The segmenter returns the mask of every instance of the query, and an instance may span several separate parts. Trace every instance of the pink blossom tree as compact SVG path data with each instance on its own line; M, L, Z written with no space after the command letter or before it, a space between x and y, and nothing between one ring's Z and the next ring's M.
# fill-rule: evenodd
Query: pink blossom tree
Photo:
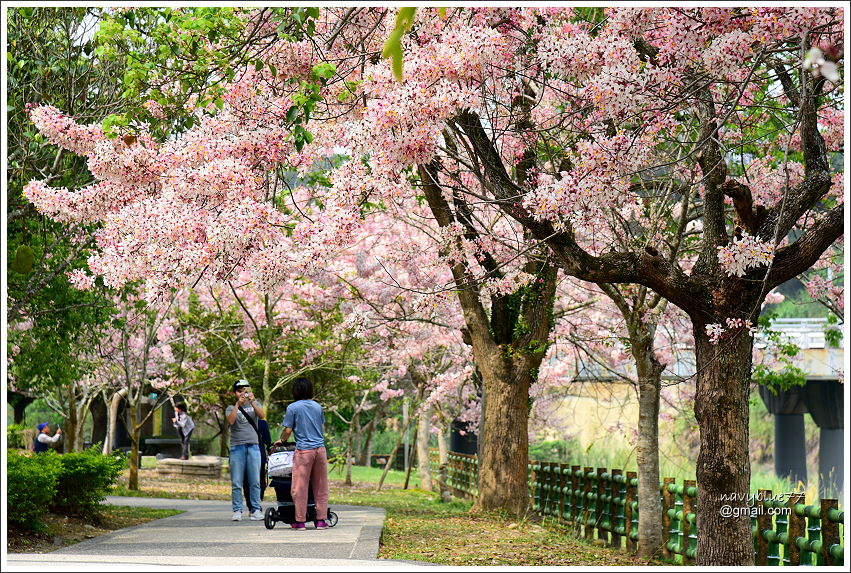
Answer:
M143 128L125 138L111 138L98 127L78 125L48 106L34 109L32 118L51 141L87 157L90 170L101 181L75 194L32 182L24 191L40 210L58 219L103 222L96 236L100 252L89 260L89 268L111 285L143 278L152 296L205 275L220 280L247 269L261 291L281 282L293 271L309 276L355 234L370 203L396 204L416 189L440 227L474 354L486 384L479 506L525 511L526 402L549 337L556 267L586 282L643 285L682 309L691 318L698 367L695 411L702 432L698 466L699 564L736 565L752 563L749 518L723 519L718 512L726 496L748 493L747 416L752 340L749 329L766 294L776 285L807 270L842 235L842 202L827 155L840 141L842 87L834 53L841 42L841 13L832 8L678 8L606 10L604 20L588 22L566 9L478 8L419 12L405 41L405 82L397 83L389 63L374 58L392 25L392 10L325 11L312 40L273 46L265 56L270 68L249 68L231 84L222 111L199 118L200 124L181 138L158 142ZM330 174L331 186L311 188L308 200L323 205L316 217L300 217L298 195L261 184L266 173L284 163L305 169L343 142L353 158ZM307 124L311 137L290 137L287 115L306 97L293 77L320 82L322 101ZM666 216L619 247L607 222L612 216L627 226L644 210L667 213L677 204L681 212L671 225ZM777 174L763 194L748 167L756 158ZM522 428L522 437L491 434L498 426ZM678 245L691 226L701 231ZM503 480L503 467L522 468ZM822 55L805 57L815 44Z

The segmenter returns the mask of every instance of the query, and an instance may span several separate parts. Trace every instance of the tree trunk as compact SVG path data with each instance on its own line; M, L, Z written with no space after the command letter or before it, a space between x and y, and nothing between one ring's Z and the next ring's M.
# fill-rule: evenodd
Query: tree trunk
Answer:
M448 462L448 447L446 441L446 429L445 424L439 428L439 431L437 436L438 450L438 459L441 464Z
M84 435L84 430L85 420L87 416L91 399L89 398L81 403L77 409L77 413L76 417L77 421L77 430L75 440L73 444L73 451L83 451Z
M429 430L430 422L430 408L420 413L418 420L416 441L417 449L418 472L420 477L420 488L427 491L433 491L431 471L428 449Z
M638 555L643 558L658 557L662 547L662 508L659 492L660 480L658 427L661 381L661 374L664 368L657 360L653 351L642 346L633 346L639 381L639 405L638 438L636 459L638 468L638 502L639 506L638 543Z
M410 418L409 418L407 423L404 424L385 465L383 472L377 485L376 491L380 491L387 474L395 461L398 450L404 440L404 436L407 431Z
M220 437L220 452L219 456L225 458L229 457L229 427L225 419L223 418L220 423L221 432Z
M131 447L129 465L129 471L128 490L139 490L138 481L139 446L141 426L138 422L137 404L128 404L127 410L130 418L129 422Z
M529 493L527 473L528 461L528 413L530 373L525 361L520 361L520 368L512 368L513 373L506 368L508 359L493 355L487 368L478 361L483 376L484 392L487 397L484 409L486 418L494 423L483 424L483 432L479 437L482 455L479 459L478 494L473 509L486 511L501 509L518 516L524 516L529 510Z
M697 505L697 529L704 534L700 538L697 556L697 565L728 566L752 566L754 558L750 516L746 509L750 486L749 433L748 419L749 409L749 388L753 340L745 330L734 331L734 336L715 345L711 344L705 332L705 325L695 320L693 326L696 349L697 385L695 404L695 415L700 428L700 451L697 462L696 473L698 490Z
M92 416L92 443L95 444L105 442L108 422L108 415L106 405L102 397L97 396L91 404L89 410Z
M67 409L68 414L65 419L65 427L63 431L63 451L67 453L74 451L74 447L76 442L78 427L77 418L76 395L74 383L69 383L67 395L68 402Z
M8 401L13 407L13 418L14 424L21 424L25 423L25 411L28 405L32 403L35 399L19 393L11 391L7 393Z
M127 395L127 388L123 388L112 396L112 398L110 402L106 438L103 446L102 453L105 455L111 452L113 448L114 439L118 421L118 412L122 399Z
M375 429L383 411L384 404L382 401L376 409L371 420L367 425L362 448L358 462L359 465L370 467L371 465L372 444L375 433Z
M353 485L352 476L354 437L354 429L358 426L359 418L358 412L353 417L347 433L347 444L345 465L346 469L345 485L351 486Z
M481 373L483 400L478 462L479 468L478 494L473 510L503 510L523 518L530 507L528 480L528 433L529 387L544 357L552 328L552 312L556 288L557 270L548 263L530 258L523 268L525 272L537 276L538 280L510 294L490 297L490 313L485 311L482 292L463 262L456 261L451 268L466 327L462 333L465 343L472 345L476 365ZM439 184L437 164L418 166L423 190L435 219L442 228L460 222L474 235L475 230L458 199L454 197L458 213L454 213ZM525 184L526 161L524 167L518 166L518 181ZM459 237L455 247L463 248ZM461 125L469 137L467 125ZM492 267L492 262L485 261L485 266ZM483 141L475 140L474 145L480 145Z
M448 486L447 479L448 448L446 442L446 427L442 420L439 424L439 431L437 436L438 446L438 462L439 466L438 473L438 485L441 502L446 503L450 502L452 498L451 492Z

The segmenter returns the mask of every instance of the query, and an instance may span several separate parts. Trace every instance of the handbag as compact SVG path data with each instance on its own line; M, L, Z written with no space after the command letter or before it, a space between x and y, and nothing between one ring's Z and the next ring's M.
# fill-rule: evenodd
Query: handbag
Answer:
M281 446L273 447L272 452L268 458L268 475L271 477L286 477L292 474L295 449L295 444L288 443Z

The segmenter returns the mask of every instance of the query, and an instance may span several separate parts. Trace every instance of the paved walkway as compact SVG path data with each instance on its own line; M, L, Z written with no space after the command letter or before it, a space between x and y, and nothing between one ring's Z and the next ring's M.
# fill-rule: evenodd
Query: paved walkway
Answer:
M339 516L339 522L335 527L320 531L310 528L302 532L292 531L287 524L279 522L273 530L267 530L262 521L250 521L246 512L240 522L232 521L229 501L215 501L111 496L106 499L108 504L184 510L181 514L113 532L46 554L8 554L6 570L87 569L120 565L121 570L184 566L194 566L203 568L222 567L232 570L244 567L299 570L321 566L335 569L389 567L396 569L428 565L404 561L378 560L377 556L384 519L384 508L332 505L331 509ZM264 510L274 504L267 501L263 505Z

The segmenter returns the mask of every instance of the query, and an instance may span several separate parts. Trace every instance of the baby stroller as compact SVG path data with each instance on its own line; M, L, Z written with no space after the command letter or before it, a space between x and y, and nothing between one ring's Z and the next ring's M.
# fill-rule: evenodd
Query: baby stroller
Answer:
M288 524L295 524L295 506L291 495L292 475L271 477L269 485L275 489L277 500L277 507L267 508L264 515L264 524L267 529L273 529L278 521ZM306 520L316 522L316 506L312 489L312 484L308 484L308 492ZM328 527L334 527L338 521L338 517L329 506L326 521ZM271 449L272 454L279 451L292 451L296 448L293 443L289 442Z

